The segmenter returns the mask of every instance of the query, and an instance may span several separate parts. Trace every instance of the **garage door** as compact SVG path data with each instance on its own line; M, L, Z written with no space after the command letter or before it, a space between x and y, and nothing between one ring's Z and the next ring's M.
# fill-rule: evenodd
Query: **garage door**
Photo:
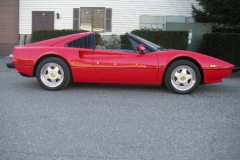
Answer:
M13 47L19 44L19 1L19 0L0 0L0 55L8 55L13 53Z

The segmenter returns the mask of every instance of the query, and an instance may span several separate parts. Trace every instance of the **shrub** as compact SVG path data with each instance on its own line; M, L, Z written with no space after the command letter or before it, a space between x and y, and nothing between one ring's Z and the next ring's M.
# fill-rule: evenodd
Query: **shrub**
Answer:
M145 39L150 41L156 44L159 44L164 47L167 48L175 49L180 50L187 50L188 44L188 31L158 31L140 30L133 30L131 33Z
M112 34L108 39L109 40L105 40L105 38L102 38L103 42L103 43L107 49L120 49L120 41L117 36L116 34Z
M238 33L213 33L209 34L206 34L202 37L204 38L203 45L201 51L201 53L218 58L231 63L235 65L240 66L240 44L239 46L240 38L240 34Z
M32 32L32 36L31 41L32 43L41 41L45 40L59 37L68 35L73 34L84 32L88 32L84 30L67 30L63 29L65 30L35 30Z
M120 35L121 47L121 49L131 49L129 50L133 49L131 47L131 45L128 39L125 35Z

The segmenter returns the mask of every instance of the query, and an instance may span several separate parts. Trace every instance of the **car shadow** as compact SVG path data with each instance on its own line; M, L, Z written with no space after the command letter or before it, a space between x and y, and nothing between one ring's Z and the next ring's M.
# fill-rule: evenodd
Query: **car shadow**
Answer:
M64 89L69 91L74 90L88 90L88 91L92 90L97 91L95 90L100 90L117 91L115 90L122 91L126 91L126 90L130 91L134 91L138 90L141 91L160 92L158 91L165 92L169 92L166 86L162 85L163 86L149 85L144 85L120 84L108 84L90 83L69 83L71 84Z
M219 93L230 92L228 93L232 92L232 88L228 85L225 83L215 83L213 84L209 84L199 85L195 92L198 94L202 94L206 93L210 94L212 93L214 94Z
M143 92L145 93L150 92L154 92L158 94L160 93L175 94L171 92L170 92L166 86L164 85L159 86L151 85L142 85L122 84L109 84L89 83L70 83L67 87L60 91L66 92L79 91L89 92L96 91L104 91L109 92L113 91L126 92ZM209 84L199 85L197 89L192 94L196 95L200 94L212 93L231 92L232 90L227 84L223 83L218 83L214 84ZM12 85L16 88L23 89L34 91L32 90L38 91L42 90L43 91L47 91L41 87L38 82L36 78L30 78L28 79L17 83Z

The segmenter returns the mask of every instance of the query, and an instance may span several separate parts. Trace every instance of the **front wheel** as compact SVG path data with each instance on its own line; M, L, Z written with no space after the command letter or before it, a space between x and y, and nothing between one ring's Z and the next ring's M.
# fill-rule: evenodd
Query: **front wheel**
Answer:
M197 87L199 84L201 79L201 75L197 66L193 63L187 60L180 60L171 64L166 71L165 77L165 81L166 85L170 91L177 93L185 94L193 92Z
M62 89L68 85L70 81L70 70L66 63L62 60L58 58L50 57L52 58L48 58L42 61L39 65L36 72L36 76L38 81L42 87L48 90L58 90Z

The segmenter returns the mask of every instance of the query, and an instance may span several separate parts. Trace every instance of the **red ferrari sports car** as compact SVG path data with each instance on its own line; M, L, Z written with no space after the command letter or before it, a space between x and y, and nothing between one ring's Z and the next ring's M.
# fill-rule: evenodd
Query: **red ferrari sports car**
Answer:
M15 66L19 73L24 76L36 77L41 86L48 90L57 90L62 89L68 85L71 80L75 82L98 83L111 83L134 84L144 84L161 85L163 82L172 91L176 93L189 93L195 90L199 84L222 82L222 78L229 76L234 68L234 65L218 59L208 56L193 52L167 49L162 48L162 47L130 33L125 33L129 43L125 45L120 44L118 48L110 49L105 46L99 33L85 32L61 37L43 41L23 46L18 46L14 48L13 58Z

